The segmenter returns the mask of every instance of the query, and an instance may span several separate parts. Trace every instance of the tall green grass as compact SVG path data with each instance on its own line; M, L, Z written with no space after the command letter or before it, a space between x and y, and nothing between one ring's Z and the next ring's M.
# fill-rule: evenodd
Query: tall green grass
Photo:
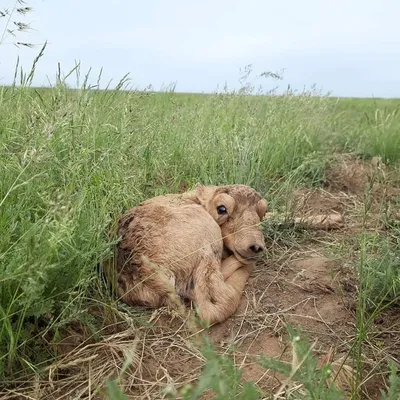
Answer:
M335 149L345 148L368 156L381 155L393 164L400 160L400 143L394 133L399 125L398 111L377 110L373 121L360 110L343 110L328 97L315 95L314 91L273 96L250 96L246 91L206 95L126 91L126 79L122 80L116 90L98 90L89 87L87 75L80 90L70 90L60 78L52 89L30 87L31 78L21 73L21 84L0 89L0 292L0 377L12 376L22 368L35 370L37 364L54 356L36 339L48 324L59 324L82 312L85 298L91 296L98 279L97 264L111 253L111 244L107 236L109 226L123 210L150 196L181 189L182 185L239 183L251 185L265 194L275 209L284 204L291 189L304 184L318 184L322 177L325 166ZM73 73L81 75L78 67Z
M113 90L103 91L88 89L86 78L81 90L70 90L60 81L53 89L36 89L25 86L2 87L0 94L0 114L6 116L0 122L0 157L1 163L0 204L1 210L0 225L1 335L0 343L2 371L12 372L16 365L30 365L30 360L35 358L27 329L27 323L38 326L44 318L67 319L81 308L82 299L97 278L96 265L111 251L107 233L109 225L124 208L135 205L146 197L169 191L177 191L183 183L190 186L198 182L209 184L242 183L251 185L266 193L273 180L295 181L303 178L306 172L313 169L311 161L319 156L323 145L328 103L325 98L313 97L308 93L298 96L258 99L243 95L219 94L208 96L179 95L174 93L143 93Z
M398 164L400 160L400 100L396 99L340 99L335 106L336 117L335 121L332 125L333 133L336 138L335 143L346 150L349 150L363 157L367 158L378 156L382 158L385 163L390 164Z

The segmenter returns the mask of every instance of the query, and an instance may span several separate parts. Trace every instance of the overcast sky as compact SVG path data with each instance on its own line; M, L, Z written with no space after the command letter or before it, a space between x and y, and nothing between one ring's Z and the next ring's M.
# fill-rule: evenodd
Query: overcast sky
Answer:
M316 83L318 88L338 96L400 97L400 0L280 0L205 0L201 1L165 0L120 1L68 0L26 0L35 9L24 21L32 23L34 30L17 38L37 43L49 42L45 54L38 64L35 85L46 85L48 77L53 83L58 61L65 73L79 60L84 73L92 66L95 76L103 66L103 84L112 79L116 81L128 72L134 85L143 88L151 83L156 90L177 81L176 91L210 92L227 83L230 89L239 88L239 70L251 63L255 73L285 69L285 80L279 84L286 88L288 83L297 90ZM18 49L10 44L0 45L0 85L12 82L14 66L18 53L24 68L28 69L39 49ZM1 2L10 8L14 2L6 0ZM4 27L4 18L0 22L0 35Z

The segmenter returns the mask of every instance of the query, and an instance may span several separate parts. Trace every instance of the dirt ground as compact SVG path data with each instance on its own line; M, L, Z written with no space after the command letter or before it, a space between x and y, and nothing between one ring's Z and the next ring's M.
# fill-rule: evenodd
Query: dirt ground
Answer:
M377 209L383 200L400 199L400 185L380 161L365 162L345 156L335 167L326 172L324 188L302 189L296 193L291 212L293 217L306 218L314 215L336 215L342 219L338 225L317 227L287 220L279 220L272 214L266 222L268 253L253 273L248 283L238 311L225 322L204 330L220 353L227 353L232 346L235 364L242 368L243 379L255 382L268 393L275 393L282 383L282 377L257 365L257 357L261 354L290 362L292 355L285 326L286 322L299 329L315 344L314 351L321 363L331 361L338 367L343 360L347 367L342 369L341 388L348 388L351 381L351 356L347 359L355 332L356 311L355 306L357 285L352 261L357 258L357 253L339 254L334 251L335 246L361 231L365 189L374 181L372 188L372 207ZM130 399L162 399L161 389L176 395L184 384L192 383L198 378L204 365L204 358L192 341L196 336L185 321L174 312L161 309L145 315L150 325L116 333L111 331L101 343L80 345L80 352L67 353L62 366L56 365L48 372L53 388L42 389L39 382L30 397L52 393L52 398L99 398L92 389L100 378L112 373L119 372L126 356L131 354L131 367L123 383ZM380 361L391 357L400 362L400 325L399 310L392 309L381 315L372 328L368 339L371 344L363 356L366 374L362 387L366 399L380 399L380 390L385 387L378 365ZM82 378L72 391L56 385L54 381L73 372ZM379 216L373 212L368 224L375 229L379 224ZM125 325L132 325L131 317L121 312ZM202 398L210 400L214 396L209 392ZM97 375L90 375L90 370L97 371ZM74 353L74 358L67 356Z

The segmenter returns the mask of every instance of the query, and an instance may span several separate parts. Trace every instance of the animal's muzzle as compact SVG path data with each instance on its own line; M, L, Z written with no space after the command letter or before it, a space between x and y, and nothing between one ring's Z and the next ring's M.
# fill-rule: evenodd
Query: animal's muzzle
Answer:
M253 252L256 255L265 251L265 247L263 245L257 244L252 244L254 245L250 245L248 250L249 252Z
M260 258L264 251L266 250L265 247L264 241L262 239L258 240L257 239L253 241L250 241L248 245L246 247L242 248L236 248L236 252L242 259L250 262L251 261L255 261L259 258Z

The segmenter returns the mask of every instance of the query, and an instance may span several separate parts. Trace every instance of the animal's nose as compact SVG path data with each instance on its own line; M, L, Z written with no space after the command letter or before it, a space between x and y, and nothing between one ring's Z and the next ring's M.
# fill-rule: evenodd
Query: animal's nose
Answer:
M255 245L251 245L249 248L252 252L257 254L262 252L264 251L264 247L261 245L253 244Z

